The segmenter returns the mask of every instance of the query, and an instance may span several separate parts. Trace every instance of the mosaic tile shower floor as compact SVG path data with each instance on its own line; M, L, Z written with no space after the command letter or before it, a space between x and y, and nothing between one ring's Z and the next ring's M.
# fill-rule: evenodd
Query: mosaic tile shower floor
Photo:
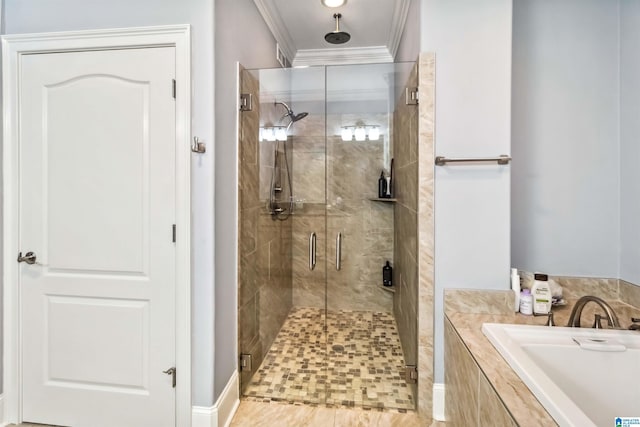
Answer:
M385 409L413 410L415 406L411 390L404 378L405 364L395 320L391 313L360 311L340 311L327 313L327 330L326 339L323 332L325 321L324 310L315 308L293 308L258 370L245 390L245 397L263 399L354 407Z

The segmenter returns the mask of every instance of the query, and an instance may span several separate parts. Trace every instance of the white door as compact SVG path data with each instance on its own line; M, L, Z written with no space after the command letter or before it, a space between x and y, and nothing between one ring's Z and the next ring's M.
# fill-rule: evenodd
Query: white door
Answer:
M20 251L36 253L37 264L20 263L23 421L68 426L175 426L175 390L172 386L172 376L162 372L175 366L175 245L172 238L175 219L175 107L171 84L175 74L175 51L173 47L150 48L23 55L20 65L20 183Z

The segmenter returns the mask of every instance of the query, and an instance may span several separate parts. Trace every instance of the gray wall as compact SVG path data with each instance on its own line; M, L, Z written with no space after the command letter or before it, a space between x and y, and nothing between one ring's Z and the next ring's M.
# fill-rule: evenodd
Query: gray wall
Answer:
M275 58L275 41L258 12L252 0L215 0L215 114L207 119L215 121L215 248L215 328L213 332L215 339L215 376L214 397L218 397L237 368L238 361L237 350L237 226L238 222L237 201L237 104L238 92L236 63L240 62L245 68L266 68L279 66Z
M513 92L512 153L514 158L512 173L512 265L527 271L541 271L564 276L618 277L620 237L620 219L619 177L620 159L619 130L620 107L619 2L608 0L515 0L514 5L513 40ZM637 156L626 170L630 175L628 185L637 186ZM625 95L630 107L637 103L638 87L635 82L636 92ZM638 39L637 26L628 29L636 32L634 44L636 67L638 59ZM637 145L637 116L627 124L630 132L635 125L635 145ZM633 239L630 253L637 252L637 239ZM636 217L626 225L640 226ZM627 79L625 84L638 80L636 75ZM634 139L632 134L625 134L630 141ZM630 72L634 62L627 63ZM637 150L630 144L627 150Z
M620 31L621 77L620 81L621 93L620 139L621 151L621 183L620 192L621 202L620 206L621 222L621 243L620 278L635 284L640 284L640 225L640 72L640 3L636 0L620 0Z
M395 58L395 62L413 62L417 61L419 53L421 52L420 45L421 40L420 35L420 6L421 0L411 0L407 18Z
M213 4L209 0L113 0L108 2L75 0L4 0L5 34L45 32L176 24L190 24L192 29L192 134L201 137L208 145L207 154L194 158L192 175L193 273L193 349L193 405L208 406L213 403L213 265L213 157Z
M4 353L4 341L3 336L4 326L3 321L4 317L3 292L2 286L0 286L0 395L2 395L4 382L3 373L4 361L3 357ZM0 0L0 34L5 34L4 13L4 0ZM4 207L3 186L0 186L0 224L3 223L3 219ZM3 267L0 261L0 277L3 277ZM0 260L4 259L2 249L0 246ZM3 121L0 121L0 135L3 130ZM2 89L0 86L0 107L2 98ZM3 154L0 152L0 165L3 160ZM4 234L0 231L0 239ZM2 66L2 62L0 58L0 67Z
M485 157L510 153L511 51L512 0L423 0L421 6L421 51L434 52L436 65L435 142L436 155L452 157ZM434 337L435 383L443 383L443 289L451 288L506 289L509 285L510 243L510 166L485 165L435 167L435 304Z

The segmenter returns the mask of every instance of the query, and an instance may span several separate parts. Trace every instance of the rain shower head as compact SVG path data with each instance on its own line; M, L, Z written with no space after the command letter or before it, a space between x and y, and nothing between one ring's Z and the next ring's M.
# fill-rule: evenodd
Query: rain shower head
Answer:
M295 114L287 104L283 102L274 102L275 105L281 105L285 107L287 111L287 112L282 118L286 117L290 117L291 123L298 121L304 118L308 115L308 112L302 112L298 114Z
M325 35L325 39L328 43L337 44L341 44L345 43L349 41L351 37L349 33L340 30L339 25L339 21L342 16L340 13L335 13L333 16L336 21L336 29L333 31Z

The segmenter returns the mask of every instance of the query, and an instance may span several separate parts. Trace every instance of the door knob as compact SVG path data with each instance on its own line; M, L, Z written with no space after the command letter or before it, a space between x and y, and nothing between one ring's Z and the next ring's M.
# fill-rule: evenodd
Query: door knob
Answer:
M36 254L32 252L27 252L23 257L21 251L18 255L17 262L25 262L28 264L32 265L36 263Z

